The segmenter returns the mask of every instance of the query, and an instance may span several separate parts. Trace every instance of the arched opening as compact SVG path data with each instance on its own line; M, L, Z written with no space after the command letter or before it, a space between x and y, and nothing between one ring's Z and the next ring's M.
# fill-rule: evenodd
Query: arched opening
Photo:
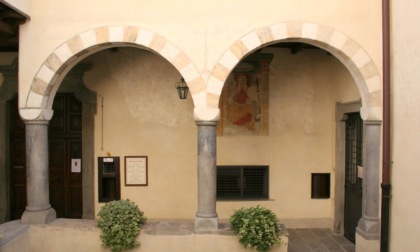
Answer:
M30 120L38 118L44 118L48 120L52 115L51 108L54 95L65 75L79 62L90 55L101 50L118 46L122 46L135 47L152 51L160 55L172 64L181 74L189 86L194 103L196 107L205 107L205 86L201 77L196 68L185 54L175 45L165 38L158 34L143 28L128 26L109 26L92 29L77 35L67 41L58 47L46 60L39 69L33 80L29 91L26 95L22 94L19 101L20 113L23 118Z
M349 37L333 29L316 24L291 22L263 27L250 32L234 43L223 55L213 70L208 80L208 96L213 98L209 106L221 108L221 130L219 124L219 134L236 135L235 138L219 137L219 151L218 164L225 166L233 165L242 166L249 164L258 165L270 165L270 199L281 200L283 204L263 201L264 205L270 206L286 216L284 223L290 227L298 227L304 223L302 227L328 227L337 232L343 232L344 198L344 191L337 189L344 186L345 171L339 151L346 139L337 140L340 119L336 119L335 113L359 112L364 122L364 144L371 148L365 148L362 155L367 158L356 168L363 185L363 207L359 211L362 217L352 228L360 234L371 239L377 239L379 232L379 221L377 212L368 209L378 209L379 199L376 192L379 187L379 164L381 105L381 82L375 64L361 47ZM307 197L310 193L310 175L319 173L329 173L332 177L331 191L336 190L329 200L315 201ZM233 96L227 93L229 89L234 92L239 88L239 79L241 75L247 76L249 90L254 89L254 94L249 97L255 109L242 107L242 117L235 118ZM261 61L256 65L258 70L249 72L243 71L257 54L272 53L279 50L270 62L270 72L261 71L263 65ZM219 213L228 212L240 206L235 203L221 201L217 204ZM356 111L336 110L336 102L345 104L361 102ZM322 56L315 53L299 54L299 50L307 51L315 47ZM256 120L255 111L261 111L260 119L266 117L267 123ZM280 52L285 46L289 49L289 55ZM367 201L373 202L368 207ZM224 155L229 150L230 155Z
M188 150L191 145L196 143L196 137L190 133L195 125L190 113L193 109L193 105L202 106L206 102L198 98L204 97L205 90L201 77L186 55L173 44L161 36L145 29L134 27L104 27L90 30L75 36L56 49L43 64L35 77L27 96L20 95L20 116L29 121L39 121L50 120L53 113L51 109L55 94L62 88L61 83L69 71L80 64L90 64L94 67L84 78L86 86L98 94L97 108L101 112L96 114L91 131L95 140L92 156L97 157L112 155L119 156L123 162L125 156L151 156L167 157L160 159L149 159L149 164L166 170L165 174L160 176L155 172L148 174L150 181L147 187L140 187L145 193L139 198L137 188L124 185L125 163L121 162L121 190L125 197L134 199L139 204L155 200L156 191L164 190L162 185L166 184L167 188L174 187L173 192L184 189L187 200L177 200L170 194L165 195L153 205L143 204L146 212L151 205L150 217L173 217L186 218L193 215L194 207L189 208L191 212L181 211L182 207L165 207L169 204L173 206L179 204L185 207L185 202L194 205L195 197L190 189L185 187L183 175L191 176L195 173L196 160ZM189 85L192 98L180 102L176 94L174 83L179 80L180 74ZM84 180L92 194L97 195L97 185L94 178L98 174L93 172ZM171 211L156 211L156 209L170 209ZM98 197L91 195L92 202ZM101 204L95 203L96 211ZM30 222L30 217L22 219ZM180 176L178 180L170 180ZM180 169L187 166L187 170Z

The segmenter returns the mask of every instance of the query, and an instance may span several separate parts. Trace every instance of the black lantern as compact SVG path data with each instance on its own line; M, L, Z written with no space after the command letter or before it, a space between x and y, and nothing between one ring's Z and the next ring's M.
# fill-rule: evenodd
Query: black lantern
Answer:
M180 99L186 99L188 94L189 89L183 77L182 79L181 77L180 81L175 84L176 90L177 88L178 94Z

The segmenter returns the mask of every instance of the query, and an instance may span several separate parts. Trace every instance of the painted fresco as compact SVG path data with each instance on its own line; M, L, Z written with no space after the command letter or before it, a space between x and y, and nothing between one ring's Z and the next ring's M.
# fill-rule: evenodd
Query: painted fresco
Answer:
M269 87L269 65L273 56L265 53L253 53L237 65L228 78L223 90L220 104L221 112L221 119L218 126L218 135L268 135L268 119L269 105L268 101Z

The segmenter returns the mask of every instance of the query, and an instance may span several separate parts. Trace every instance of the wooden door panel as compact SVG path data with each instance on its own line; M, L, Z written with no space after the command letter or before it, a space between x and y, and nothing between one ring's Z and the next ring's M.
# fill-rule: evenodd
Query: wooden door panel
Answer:
M68 204L69 202L68 211L69 209L68 216L70 218L81 218L82 216L83 209L82 208L82 197L79 196L82 195L82 187L80 186L71 186L69 189L69 197Z
M66 130L66 96L63 94L57 94L54 99L53 107L53 111L54 111L53 117L50 121L49 126L49 133L53 134L58 133L64 134Z
M20 219L26 207L26 186L24 185L22 186L14 186L13 190L13 194L10 199L11 200L10 205L11 203L11 211L10 216L11 214L11 220L13 220Z
M66 176L66 165L65 161L66 153L66 139L50 139L49 144L49 175L50 197L50 202L51 206L55 209L58 217L66 217L66 210L65 212L66 205L65 198Z
M50 187L50 203L51 205L55 210L58 218L63 218L67 217L66 212L66 202L64 197L63 199L64 191L64 187Z
M59 170L64 172L65 170L65 166L66 146L66 142L65 140L53 139L55 140L50 139L49 144L49 162L50 170Z
M23 139L11 139L11 148L10 152L11 156L10 185L10 214L11 220L20 219L26 207L26 171L25 140Z
M69 218L81 218L83 213L82 200L82 172L83 166L80 171L74 171L71 169L68 170L68 184L69 182L68 189L68 211ZM74 159L81 163L82 153L82 144L81 140L68 140L68 155L70 158L70 160Z
M49 175L50 203L57 213L57 217L72 218L81 218L83 209L82 204L82 172L71 172L71 159L81 159L82 155L82 143L81 139L82 123L82 103L75 98L73 94L65 94L59 93L55 96L53 106L54 114L49 124ZM9 126L10 130L10 198L10 211L12 220L21 218L26 206L26 165L25 132L25 126L18 113L17 102L17 98L10 102L10 112L11 118Z

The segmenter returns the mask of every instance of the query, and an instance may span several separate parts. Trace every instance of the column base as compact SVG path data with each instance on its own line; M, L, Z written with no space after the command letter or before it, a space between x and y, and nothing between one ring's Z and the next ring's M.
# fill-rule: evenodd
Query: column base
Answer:
M86 213L88 214L83 213L82 218L83 219L95 219L95 215L92 213Z
M218 231L218 217L205 217L207 218L201 217L197 217L196 215L195 222L195 232L207 232Z
M380 250L380 240L378 239L373 240L364 238L362 235L357 232L356 231L356 235L355 250L357 252L362 252L366 251L379 252Z
M356 233L357 233L362 237L367 240L379 240L380 236L380 224L379 219L368 219L364 217L362 217L359 221L356 229Z
M55 220L56 218L56 211L52 208L49 209L41 211L30 211L26 210L23 214L21 218L21 223L24 224L46 224L51 222Z

